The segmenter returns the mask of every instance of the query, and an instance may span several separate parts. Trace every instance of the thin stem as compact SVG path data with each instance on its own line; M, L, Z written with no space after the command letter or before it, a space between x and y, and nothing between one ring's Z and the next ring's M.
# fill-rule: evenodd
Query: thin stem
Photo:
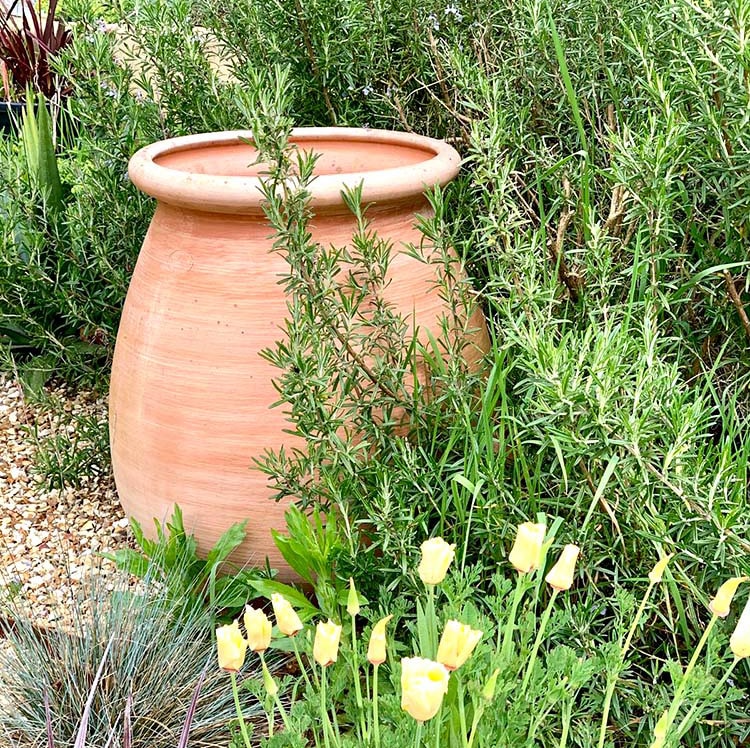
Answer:
M365 698L368 703L370 702L372 697L371 694L371 683L370 678L368 673L366 671L365 678Z
M566 748L572 717L572 698L567 698L562 710L562 729L559 748Z
M597 748L603 748L605 742L611 703L616 685L619 678L620 667L622 666L622 660L618 665L618 670L612 675L608 675L604 701Z
M553 700L548 703L545 709L535 716L530 725L527 737L527 743L524 745L534 745L536 733L557 702Z
M422 737L423 727L423 722L417 720L417 725L415 733L415 748L423 748L421 741Z
M497 649L501 652L503 660L507 660L509 656L518 608L523 594L524 576L519 573L517 577L516 584L509 617L506 621L504 635L502 641L502 647L500 650L500 628L498 628L498 644Z
M467 728L465 708L464 700L465 694L463 681L459 677L458 682L459 715L462 742L466 738L467 732Z
M374 737L375 748L380 748L379 716L378 705L378 680L379 664L375 664L373 672L372 699L372 710L373 718L372 729Z
M312 684L302 660L297 644L296 635L289 638L291 638L293 645L295 657L300 670L308 687L312 689ZM317 676L313 668L313 675L316 681L317 686Z
M650 583L646 591L630 628L624 644L621 650L621 659L624 660L626 653L630 646L636 629L640 621L649 597L654 586L654 583Z
M441 725L443 706L442 702L434 719L435 729L435 733L434 748L439 748L440 744Z
M429 635L429 652L425 655L430 659L434 659L437 655L437 623L435 609L435 585L426 584L427 594L427 604L426 617L428 625Z
M733 661L726 671L723 677L716 685L709 696L701 702L710 704L715 702L716 698L721 692L736 666L741 661L736 656ZM685 717L682 720L678 726L676 732L678 741L684 733L689 729L696 711L700 708L700 703L692 706Z
M288 717L287 713L279 696L277 693L274 697L275 701L280 713L285 728L288 732L290 730L290 726L288 721Z
M597 748L603 748L605 741L611 704L615 688L624 664L625 656L631 644L635 631L641 620L647 603L655 584L650 582L645 592L622 647L616 672L608 675L598 741Z
M476 708L473 717L471 730L466 744L466 748L472 748L479 722L481 718L482 714L484 710L484 705L483 703L478 707Z
M328 714L326 700L326 671L325 666L321 666L320 687L320 709L323 721L324 742L327 748L330 748L330 739L332 731Z
M359 715L359 723L360 737L363 742L367 742L368 737L365 719L364 707L361 690L361 686L359 674L357 641L356 630L356 617L352 614L352 644L353 660L352 660L356 702Z
M525 675L521 687L521 691L525 692L535 665L538 652L542 640L554 605L555 600L559 592L558 590L553 588L552 594L549 602L543 614L539 627L529 658Z
M249 737L243 715L239 699L239 695L237 685L236 672L230 672L233 696L240 727L241 734L246 748L251 748L250 738Z
M674 711L676 712L683 698L687 682L697 662L699 656L708 639L711 631L718 619L718 615L714 614L708 624L686 668L676 692L674 702L678 704Z
M333 736L335 740L335 744L338 746L340 745L341 737L335 706L332 702L330 709L331 715L331 720L333 727Z
M665 734L668 734L682 703L689 678L697 662L699 656L708 639L713 628L718 619L718 615L714 614L708 624L681 678L674 697L667 714L665 729Z
M288 721L288 715L278 694L277 690L273 695L274 701L279 710L285 728L288 732L290 728ZM263 652L259 652L260 657L263 669L269 672L265 660Z

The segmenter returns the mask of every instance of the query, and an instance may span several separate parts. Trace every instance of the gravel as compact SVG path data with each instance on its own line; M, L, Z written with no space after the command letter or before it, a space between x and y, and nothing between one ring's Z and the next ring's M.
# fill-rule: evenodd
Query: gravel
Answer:
M77 431L81 416L104 430L107 416L106 398L88 393L71 394L63 387L48 388L40 401L28 402L19 383L7 377L0 377L0 613L10 598L12 609L30 615L40 626L65 625L66 611L65 601L74 598L87 574L114 575L115 565L99 556L103 552L129 546L128 523L118 502L109 464L103 466L88 460L80 471L66 465L65 474L76 479L77 487L54 488L35 464L38 445L54 458L61 454L63 459L97 451Z

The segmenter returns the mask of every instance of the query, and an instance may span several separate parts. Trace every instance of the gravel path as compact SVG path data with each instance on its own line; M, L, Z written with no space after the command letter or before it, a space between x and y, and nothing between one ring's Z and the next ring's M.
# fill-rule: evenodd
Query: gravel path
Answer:
M34 463L38 443L50 454L70 458L95 451L87 440L90 434L76 433L81 416L101 434L106 420L106 399L84 393L72 396L63 388L48 389L42 405L27 402L18 383L6 377L0 377L0 610L10 595L13 605L29 612L39 624L64 624L66 602L91 568L105 576L114 570L114 565L98 556L101 552L128 545L127 521L118 502L110 469L88 461L80 472L77 487L51 488Z

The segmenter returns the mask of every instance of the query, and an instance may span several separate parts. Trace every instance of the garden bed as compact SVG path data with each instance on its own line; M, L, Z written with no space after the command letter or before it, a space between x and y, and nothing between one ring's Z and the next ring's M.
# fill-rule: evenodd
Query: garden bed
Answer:
M0 747L35 748L46 731L45 696L51 697L55 745L73 745L91 680L112 641L106 677L98 686L86 746L124 744L122 714L133 696L134 746L175 748L199 675L208 674L189 745L224 745L236 714L231 685L236 677L254 743L235 731L233 746L280 748L452 746L722 748L750 745L747 698L750 688L750 439L750 306L747 103L749 17L737 3L543 3L299 2L199 2L145 0L136 4L63 3L75 39L58 60L76 132L45 150L32 135L0 138L0 350L8 379L0 379L0 582L16 603L0 611L17 617L0 648ZM291 509L278 544L310 589L307 597L261 570L222 568L243 534L258 528L252 511L203 559L178 510L160 542L130 541L109 472L105 401L56 387L26 401L11 372L28 382L46 372L78 389L107 385L123 304L155 206L128 176L128 161L145 145L181 135L252 129L283 189L268 191L268 235L287 264L277 275L290 303L270 322L280 334L263 355L274 365L279 409L304 448L264 451L259 464L280 499L303 503L313 518ZM491 334L486 373L467 371L452 335L440 335L422 352L407 345L407 324L377 297L386 273L384 243L353 198L359 228L347 247L313 242L321 217L309 215L307 167L285 149L287 132L299 126L346 126L408 131L452 142L462 165L453 183L432 196L417 248L454 249L467 270L466 297L480 302ZM203 243L223 289L261 277L226 261L227 218ZM259 678L263 648L282 662L299 649L299 671L270 668L277 681ZM171 232L167 271L199 273L182 262L180 237ZM423 353L431 387L418 398L412 353ZM463 299L448 281L442 290L455 320L463 319ZM419 674L437 684L430 710L420 710ZM424 547L441 549L443 579L421 556ZM225 624L223 662L232 675L218 668L214 632ZM191 462L198 471L225 452L205 448ZM209 410L225 393L217 376L209 379ZM244 349L212 335L209 344L245 358ZM192 361L169 366L171 393ZM408 413L408 436L393 429L399 413ZM100 554L117 548L121 574ZM262 735L282 719L284 730L265 743ZM238 376L242 389L257 390L258 379ZM38 648L40 629L54 646ZM171 407L186 422L188 406ZM188 323L206 318L192 307ZM235 456L249 436L229 447Z

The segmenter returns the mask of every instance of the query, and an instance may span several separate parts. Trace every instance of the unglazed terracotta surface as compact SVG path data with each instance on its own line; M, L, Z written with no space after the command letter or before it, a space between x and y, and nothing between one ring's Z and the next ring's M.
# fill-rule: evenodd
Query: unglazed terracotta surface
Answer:
M299 439L283 432L290 427L281 408L270 408L279 398L271 380L280 373L258 355L280 338L287 309L280 277L289 269L282 257L271 251L271 230L262 212L258 167L247 167L257 158L254 149L240 140L251 133L238 131L184 137L152 144L132 156L129 175L137 187L157 199L157 208L134 271L117 338L110 391L110 433L115 480L124 510L152 532L154 519L168 520L175 502L183 509L186 530L194 532L204 554L233 522L249 519L247 541L231 559L238 564L263 565L266 555L283 580L292 576L272 542L270 528L284 529L285 504L272 502L266 479L252 464L265 450L303 446ZM386 296L404 316L414 314L415 324L437 336L445 307L435 288L435 268L398 251L403 244L424 239L414 226L415 213L429 213L423 190L452 180L459 168L459 155L444 142L402 133L338 128L295 129L291 142L321 154L311 187L314 215L310 228L316 241L343 246L349 242L356 224L341 200L340 190L363 183L363 198L372 227L395 244ZM477 336L467 355L478 359L488 343L481 313L475 312Z

